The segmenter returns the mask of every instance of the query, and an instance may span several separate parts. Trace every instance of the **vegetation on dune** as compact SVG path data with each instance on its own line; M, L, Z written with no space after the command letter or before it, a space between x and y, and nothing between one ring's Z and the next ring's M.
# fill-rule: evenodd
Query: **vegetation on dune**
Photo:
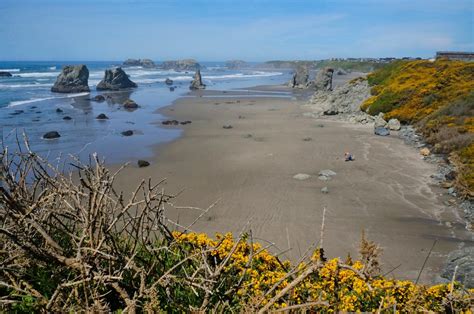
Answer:
M370 72L383 67L384 63L377 62L373 61L343 60L320 60L316 61L306 60L286 61L277 60L273 61L268 61L264 64L277 68L292 68L296 69L298 67L303 66L309 69L321 69L326 67L330 67L336 69L340 68L349 71Z
M474 290L465 290L457 281L429 287L411 282L387 278L380 274L378 258L380 251L376 245L362 237L359 261L334 259L326 260L323 249L318 249L296 264L281 260L266 247L254 242L251 231L244 232L235 238L230 234L219 234L213 239L204 234L186 232L191 226L184 227L166 217L166 210L173 205L174 196L164 193L160 184L143 181L128 199L112 187L118 173L110 173L95 155L90 165L75 163L79 173L77 181L65 175L26 148L21 152L13 155L3 150L0 167L3 178L0 191L0 311L17 312L139 312L240 311L244 312L309 309L320 312L355 311L455 312L469 311ZM208 211L188 207L183 209L197 211L200 218ZM180 230L171 232L171 226Z
M362 104L361 109L373 115L383 112L386 119L397 118L403 123L414 123L419 132L423 134L429 144L433 145L434 152L450 154L450 158L458 168L460 175L456 180L457 186L467 195L474 196L474 147L474 62L469 62L443 60L431 61L396 61L368 75L368 82L371 87L372 96Z

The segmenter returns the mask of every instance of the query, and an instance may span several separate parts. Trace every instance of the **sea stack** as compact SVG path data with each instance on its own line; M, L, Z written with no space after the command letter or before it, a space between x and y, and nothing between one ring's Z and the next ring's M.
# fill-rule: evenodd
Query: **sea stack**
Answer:
M332 81L333 77L334 69L327 67L318 71L318 72L314 80L309 83L308 82L308 87L317 90L322 90L331 91L332 89Z
M309 76L307 67L301 66L299 66L295 71L292 78L289 83L289 87L294 88L306 88L308 81Z
M89 92L90 90L88 85L89 71L85 65L68 65L63 67L62 71L57 78L56 82L51 89L52 92L63 93L70 93Z
M184 59L182 60L177 60L165 61L161 64L161 68L165 70L186 71L194 71L198 70L202 68L201 66L196 60L192 59Z
M123 66L141 66L145 68L153 68L156 66L154 62L150 59L128 59L123 62Z
M206 85L204 84L203 84L201 75L200 70L197 70L194 76L194 78L189 88L192 90L196 90L205 89Z
M130 80L127 74L120 67L118 68L105 70L104 79L96 86L97 90L117 90L137 87L137 84Z

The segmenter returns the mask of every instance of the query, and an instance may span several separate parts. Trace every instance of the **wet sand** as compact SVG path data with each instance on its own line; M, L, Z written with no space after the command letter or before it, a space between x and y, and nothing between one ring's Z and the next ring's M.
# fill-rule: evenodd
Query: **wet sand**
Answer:
M356 255L362 229L383 248L383 269L398 278L415 280L434 240L439 239L420 278L422 282L436 282L447 253L463 245L473 245L471 234L465 231L456 214L443 204L439 197L439 189L431 185L430 175L435 171L434 166L422 161L417 150L406 145L394 135L383 137L374 136L372 126L361 126L338 121L318 120L304 116L303 102L296 97L252 97L252 93L212 92L198 92L196 97L184 97L160 111L172 119L191 120L192 124L183 126L183 136L172 142L155 148L155 155L149 167L142 168L132 165L125 169L117 183L117 189L130 192L142 178L152 177L154 182L167 177L165 188L170 194L185 189L175 202L175 206L194 206L205 208L217 201L216 205L190 229L212 235L216 232L238 232L247 225L257 240L274 242L273 252L290 250L282 254L282 258L297 260L311 244L317 243L319 239L323 208L327 209L324 237L324 248L328 257ZM196 219L199 211L170 209L166 212L170 218L186 226ZM337 173L330 181L318 180L318 171L329 168ZM344 162L344 151L351 151L357 160L351 162ZM309 179L300 182L292 177L300 172L311 175ZM320 189L326 186L330 191L324 195ZM232 129L224 129L223 125L231 125Z

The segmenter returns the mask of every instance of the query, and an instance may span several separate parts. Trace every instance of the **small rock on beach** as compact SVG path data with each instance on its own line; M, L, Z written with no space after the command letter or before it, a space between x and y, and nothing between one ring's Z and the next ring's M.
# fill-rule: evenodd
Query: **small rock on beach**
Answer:
M48 132L43 135L43 139L52 139L59 138L61 135L56 131L52 131Z
M295 175L294 174L293 179L300 180L306 180L310 178L311 176L309 174L299 173Z

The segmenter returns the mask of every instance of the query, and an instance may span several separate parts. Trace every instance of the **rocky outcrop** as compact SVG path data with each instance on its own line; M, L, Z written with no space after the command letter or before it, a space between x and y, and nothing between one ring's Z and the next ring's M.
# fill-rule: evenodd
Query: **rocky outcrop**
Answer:
M330 91L332 90L332 81L333 77L334 69L330 68L327 67L319 70L314 80L314 81L309 82L307 87L310 88L317 90Z
M118 90L128 88L132 88L137 87L137 84L131 81L125 71L119 67L119 68L105 70L105 74L103 80L99 82L97 86L97 90Z
M166 70L187 71L196 71L201 69L201 66L196 60L192 59L184 59L182 60L177 60L165 61L161 64L161 68L165 69Z
M227 60L225 66L229 69L238 69L243 68L248 66L248 65L245 61L241 60L229 60L228 62Z
M125 66L141 66L147 68L151 68L156 67L155 63L150 59L128 59L123 62L124 67Z
M10 72L4 71L0 71L0 77L12 77L12 74Z
M168 85L173 85L174 81L173 83L173 80L169 79L168 77L165 81L165 84Z
M360 111L360 106L364 101L370 97L370 89L366 80L361 78L359 79L353 80L345 84L334 89L333 91L323 90L316 91L307 105L315 115L319 116L323 115L350 114L354 114L362 116L368 116L368 115Z
M52 92L63 93L70 93L89 92L90 90L88 85L89 71L85 65L67 65L69 66L64 66L56 81L51 89Z
M189 88L192 90L196 90L205 89L206 85L202 82L202 78L201 75L200 70L197 70L194 76L194 78Z
M446 279L451 281L456 270L456 276L455 280L460 282L464 284L468 288L474 288L474 247L465 247L465 248L453 251L448 255L447 262L445 269L441 276Z
M306 88L307 86L309 77L308 68L303 66L298 66L300 67L297 67L288 85L292 88Z

